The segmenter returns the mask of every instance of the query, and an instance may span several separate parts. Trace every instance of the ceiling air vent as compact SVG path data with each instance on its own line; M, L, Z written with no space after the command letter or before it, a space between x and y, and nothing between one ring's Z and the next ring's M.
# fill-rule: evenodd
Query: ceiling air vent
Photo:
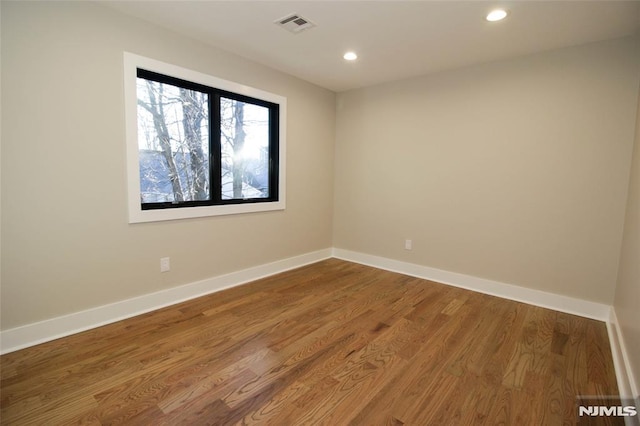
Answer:
M286 16L275 21L274 23L287 30L295 34L316 26L313 22L295 13Z

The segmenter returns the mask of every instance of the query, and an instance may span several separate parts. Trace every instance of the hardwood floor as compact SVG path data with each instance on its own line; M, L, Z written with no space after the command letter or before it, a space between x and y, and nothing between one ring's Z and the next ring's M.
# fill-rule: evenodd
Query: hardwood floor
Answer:
M577 395L617 395L617 388L605 323L591 320L330 258L322 262L86 332L1 356L1 423L8 425L60 424L197 425L271 424L276 425L454 425L481 424L544 425L577 424ZM617 418L609 418L610 424L624 424Z

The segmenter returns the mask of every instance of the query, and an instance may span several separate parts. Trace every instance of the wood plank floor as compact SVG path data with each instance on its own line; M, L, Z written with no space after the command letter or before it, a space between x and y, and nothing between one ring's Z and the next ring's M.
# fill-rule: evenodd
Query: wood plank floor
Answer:
M595 321L330 258L325 261L69 337L1 356L1 424L12 425L122 424L133 425L228 425L243 424L276 425L458 425L477 424L548 425L577 424L577 395L617 395L617 389L605 323ZM613 417L610 424L624 424Z

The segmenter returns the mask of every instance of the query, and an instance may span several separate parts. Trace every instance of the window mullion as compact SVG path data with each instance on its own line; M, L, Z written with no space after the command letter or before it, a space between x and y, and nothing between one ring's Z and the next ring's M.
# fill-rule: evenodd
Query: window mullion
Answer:
M220 204L222 200L222 163L221 140L222 135L221 128L220 94L214 91L212 91L209 97L210 104L209 109L211 128L209 133L210 155L210 180L211 178L210 193L212 204Z

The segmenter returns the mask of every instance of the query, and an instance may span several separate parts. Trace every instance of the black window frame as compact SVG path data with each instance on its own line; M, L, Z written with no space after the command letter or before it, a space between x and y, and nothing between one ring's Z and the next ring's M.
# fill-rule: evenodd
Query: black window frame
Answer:
M280 104L194 82L138 67L135 77L197 91L208 94L209 104L209 200L140 203L141 210L153 210L195 207L266 203L272 203L280 201L279 175L280 139ZM268 108L269 114L268 175L269 197L243 198L244 199L234 198L228 199L222 198L222 153L220 103L221 97L242 102Z

